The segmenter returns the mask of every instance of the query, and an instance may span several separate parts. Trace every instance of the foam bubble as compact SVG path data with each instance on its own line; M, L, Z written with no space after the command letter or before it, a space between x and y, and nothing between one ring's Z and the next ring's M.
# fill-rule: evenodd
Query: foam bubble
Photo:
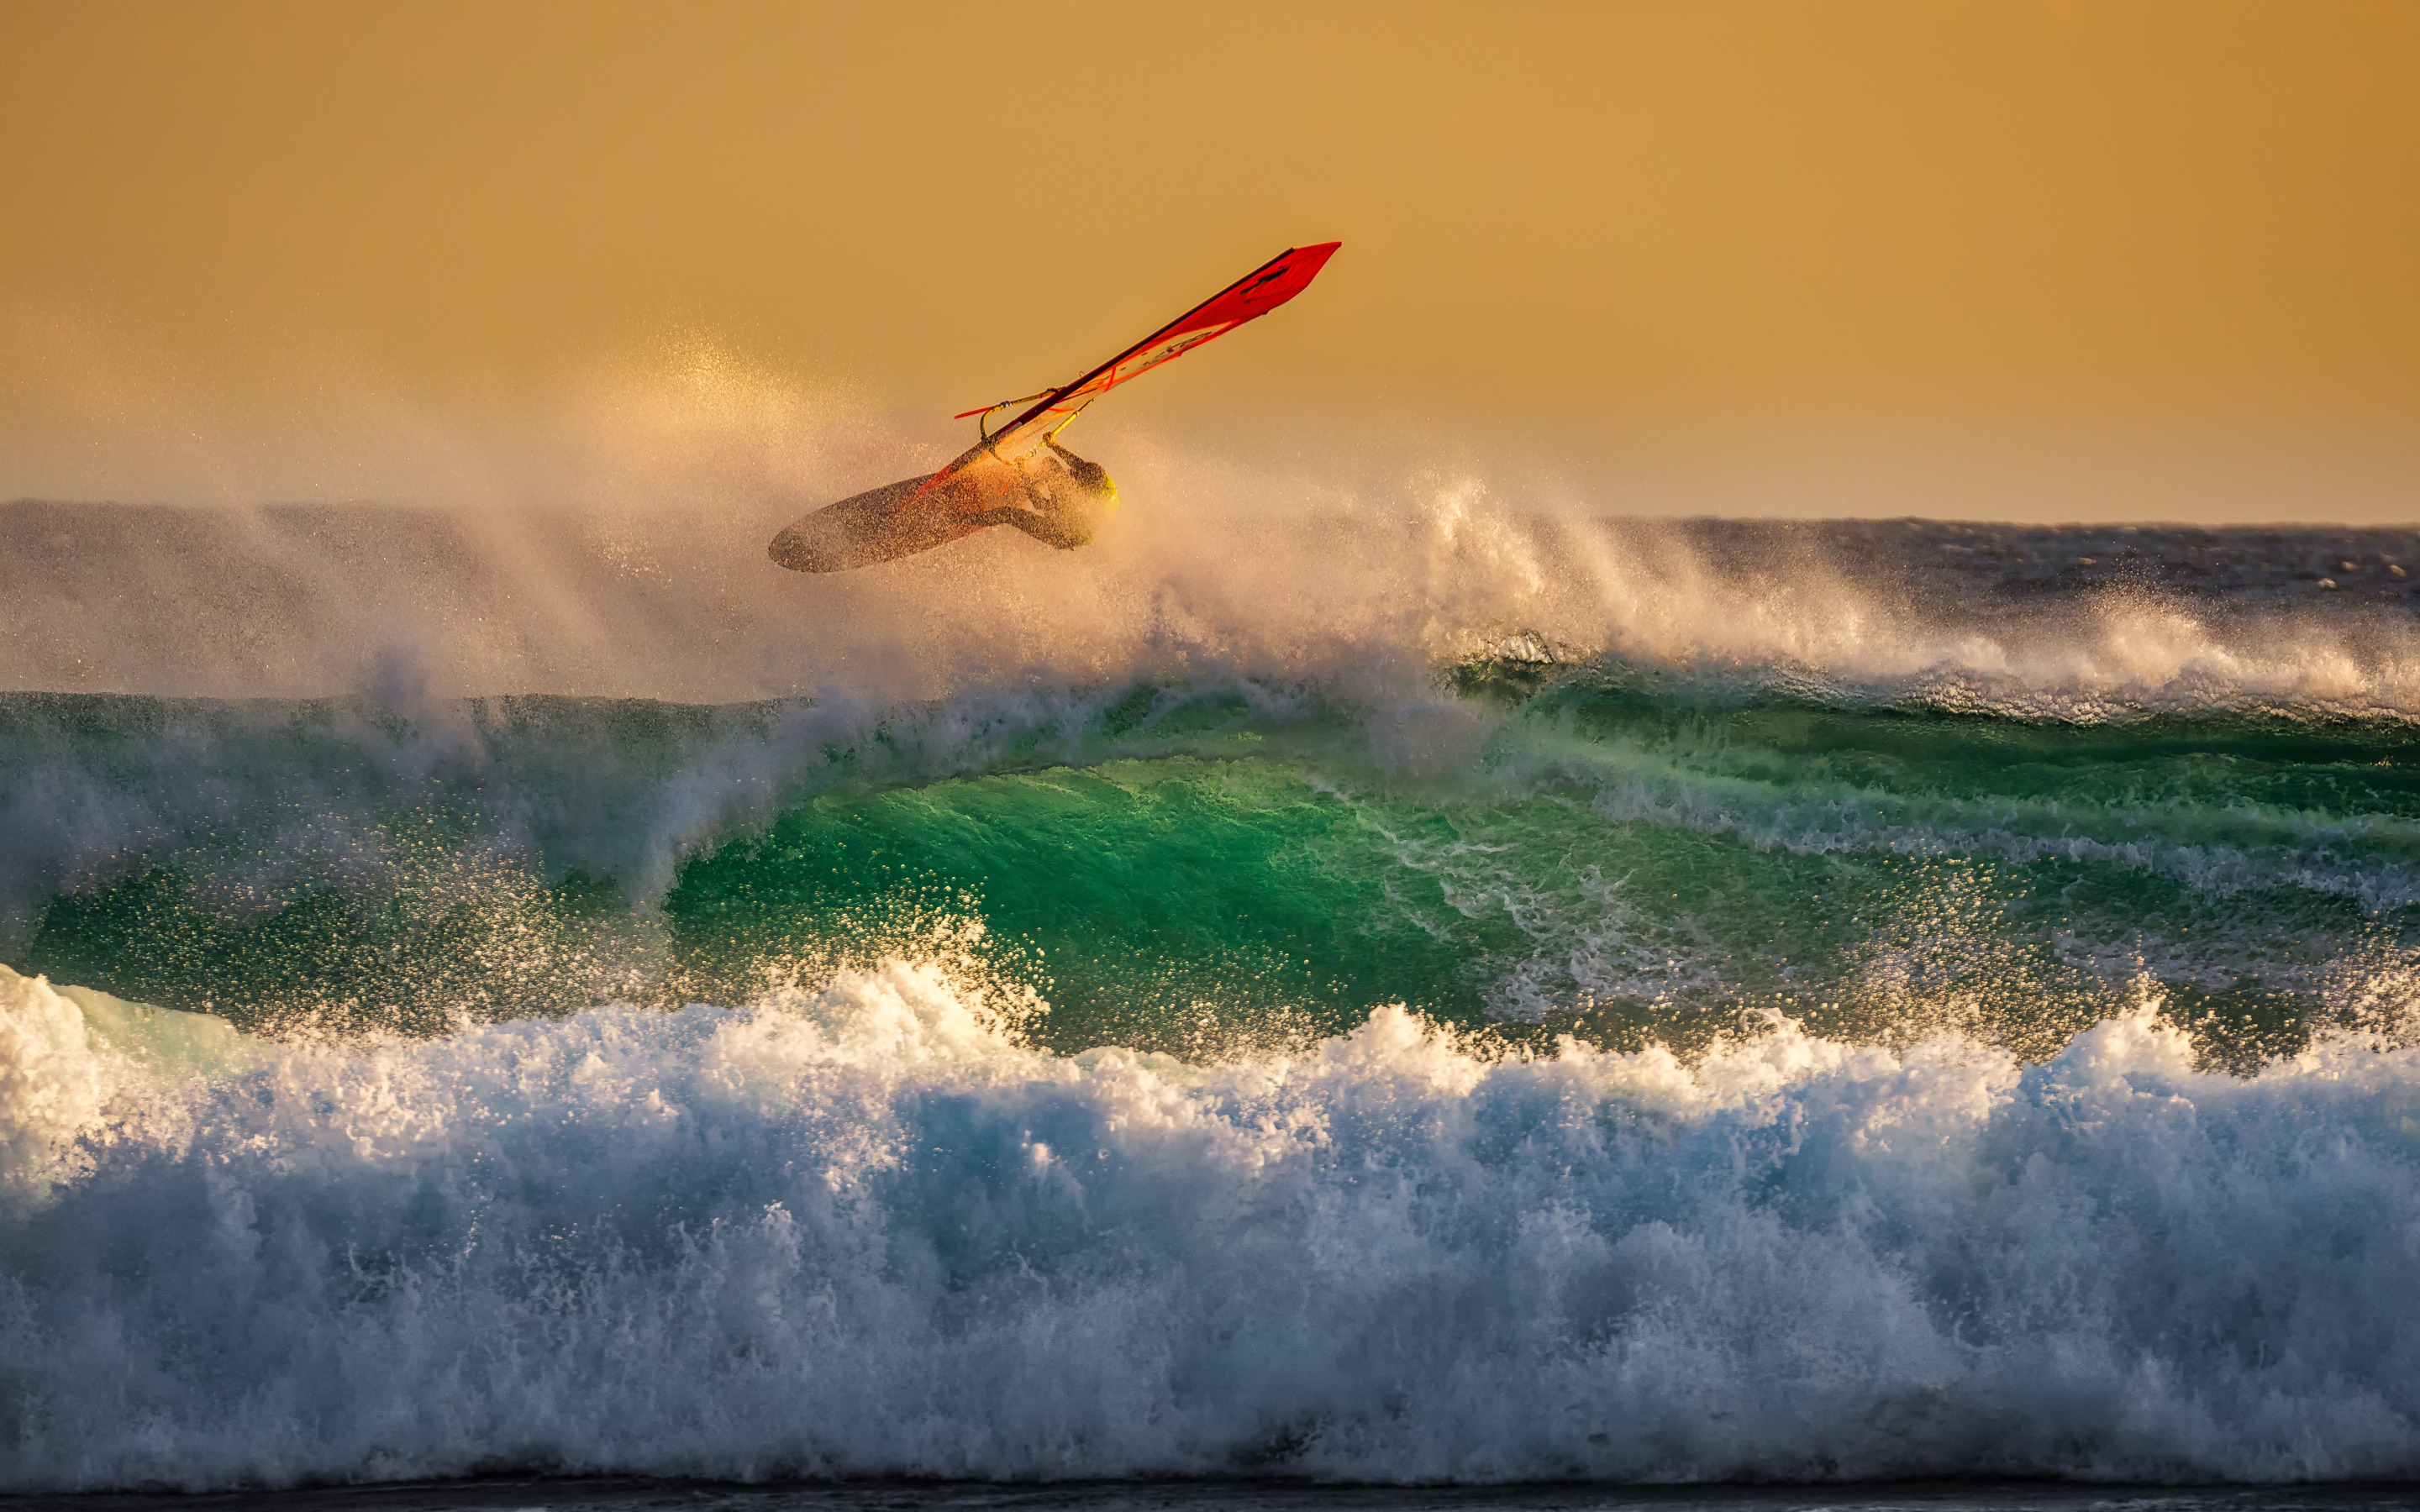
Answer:
M747 1477L803 1473L1063 1476L1257 1472L1398 1479L1859 1477L1981 1473L2133 1479L2402 1477L2420 1470L2420 1335L2403 1321L2420 1261L2420 1053L2328 1041L2245 1080L2196 1072L2191 1046L2146 1005L2035 1067L1951 1037L1896 1051L1821 1040L1786 1024L1686 1064L1666 1050L1489 1059L1394 1009L1309 1050L1203 1066L1109 1048L1063 1058L1029 1049L937 967L895 960L737 1009L630 1010L470 1027L437 1041L264 1042L203 1076L116 1071L112 1136L93 1137L98 1082L51 1067L91 1054L55 992L17 989L6 999L12 1074L71 1088L42 1137L83 1132L84 1165L54 1175L50 1201L7 1210L0 1354L0 1482L18 1489L442 1474L502 1465Z

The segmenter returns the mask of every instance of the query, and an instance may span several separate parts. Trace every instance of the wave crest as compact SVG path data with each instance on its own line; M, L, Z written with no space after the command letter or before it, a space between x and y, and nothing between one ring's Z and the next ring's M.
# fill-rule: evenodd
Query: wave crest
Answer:
M1973 1473L2139 1480L2390 1477L2418 1473L2420 1342L2400 1304L2420 1275L2420 1053L2330 1041L2245 1079L2196 1072L2192 1045L2147 1009L2100 1026L2038 1067L1950 1036L1895 1051L1817 1039L1788 1024L1686 1064L1666 1050L1481 1056L1398 1009L1309 1049L1201 1066L1110 1048L1065 1058L1028 1048L933 966L894 960L737 1009L593 1010L569 1019L470 1026L435 1041L257 1044L248 1061L119 1084L120 1105L153 1109L3 1221L14 1262L0 1319L0 1483L21 1489L455 1473L492 1466L730 1476L846 1473L1060 1477L1245 1472L1396 1480L1854 1478Z

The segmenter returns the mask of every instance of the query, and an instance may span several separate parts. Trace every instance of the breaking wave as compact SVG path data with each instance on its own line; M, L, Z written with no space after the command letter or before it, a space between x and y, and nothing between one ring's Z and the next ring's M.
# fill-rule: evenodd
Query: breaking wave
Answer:
M896 434L743 382L668 413L633 401L518 471L471 455L430 507L0 506L0 1489L241 1486L526 1470L726 1476L1260 1474L1390 1481L1814 1479L1982 1473L2149 1481L2420 1476L2420 977L2419 532L1602 521L1581 499L1415 466L1324 478L1258 473L1129 431L1102 446L1138 506L1082 553L984 535L881 572L808 581L766 564L761 543L805 505L923 464Z
M439 1475L503 1466L734 1477L838 1474L1074 1476L1247 1472L1387 1480L1818 1478L1988 1473L2161 1480L2408 1476L2419 1471L2420 1342L2401 1321L2420 1250L2420 1053L2338 1040L2239 1078L2208 1071L2149 1005L2100 1025L2039 1066L1947 1035L1892 1051L1778 1028L1684 1063L1664 1049L1491 1057L1396 1009L1309 1050L1202 1064L1116 1049L1043 1054L937 966L897 959L735 1009L592 1009L567 1018L471 1026L431 1041L280 1042L8 976L0 1432L11 1489Z

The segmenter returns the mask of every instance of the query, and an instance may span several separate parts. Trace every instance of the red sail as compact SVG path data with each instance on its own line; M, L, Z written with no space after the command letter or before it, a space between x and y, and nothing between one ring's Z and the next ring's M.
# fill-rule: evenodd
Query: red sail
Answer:
M1287 250L1202 304L1071 382L1050 392L991 437L992 451L1010 461L1032 450L1101 393L1281 305L1305 289L1342 242L1331 242Z

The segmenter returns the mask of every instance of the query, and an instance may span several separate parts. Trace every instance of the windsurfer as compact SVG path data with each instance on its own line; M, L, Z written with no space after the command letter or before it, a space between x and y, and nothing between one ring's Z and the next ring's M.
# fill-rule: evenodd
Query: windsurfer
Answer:
M930 477L911 478L858 495L815 511L780 532L768 548L772 561L783 567L819 573L851 569L914 554L997 525L1007 524L1063 550L1090 543L1118 497L1105 470L1059 445L1056 435L1098 395L1284 303L1306 287L1339 245L1330 242L1289 250L1158 331L1065 385L958 415L959 420L979 416L980 443ZM997 432L985 428L991 414L1029 399L1037 401Z
M1104 468L1067 450L1053 438L1047 438L1042 450L1015 469L1022 485L1022 498L975 517L980 525L1008 524L1054 548L1068 549L1092 543L1104 517L1117 506L1117 488Z

